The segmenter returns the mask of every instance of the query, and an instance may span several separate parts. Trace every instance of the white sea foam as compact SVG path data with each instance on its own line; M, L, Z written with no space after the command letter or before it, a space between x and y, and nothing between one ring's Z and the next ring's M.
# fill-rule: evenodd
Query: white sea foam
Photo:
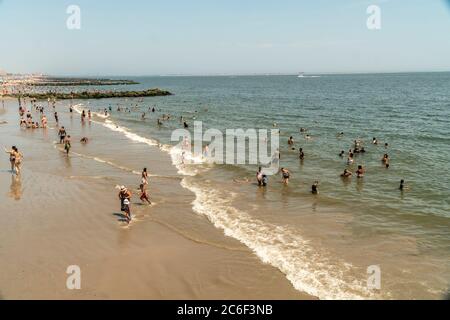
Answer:
M146 138L132 132L127 128L120 126L109 120L105 120L104 124L102 125L113 131L122 133L123 134L129 139L135 142L143 143L148 145L151 146L158 146L159 144L157 141L152 139Z
M323 299L358 299L375 298L366 287L364 281L351 280L351 275L352 266L345 262L331 263L327 259L327 252L320 252L314 248L296 232L287 227L270 224L254 218L248 214L229 205L229 198L219 194L219 191L209 188L200 188L190 183L186 179L182 181L182 186L195 193L196 199L193 203L193 207L196 212L207 217L217 228L222 229L227 236L237 239L251 249L262 261L275 267L285 274L287 278L293 285L298 290Z

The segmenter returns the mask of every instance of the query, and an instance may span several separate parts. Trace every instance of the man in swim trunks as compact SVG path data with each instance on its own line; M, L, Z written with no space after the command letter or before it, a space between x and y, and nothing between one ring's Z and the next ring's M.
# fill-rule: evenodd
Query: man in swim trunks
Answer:
M64 125L63 128L62 126L58 132L58 133L60 140L60 144L63 144L65 139L67 135L66 131Z

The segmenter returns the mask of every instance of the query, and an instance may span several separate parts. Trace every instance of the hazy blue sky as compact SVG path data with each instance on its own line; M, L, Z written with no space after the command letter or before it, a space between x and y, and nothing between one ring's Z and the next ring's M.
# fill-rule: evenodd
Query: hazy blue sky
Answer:
M52 74L91 75L122 75L248 73L345 72L450 71L450 1L442 0L259 0L130 0L126 1L108 0L0 0L0 68L10 72L40 72ZM81 30L71 31L66 28L66 9L71 3L81 7ZM367 7L375 3L381 7L382 30L377 31L367 30Z

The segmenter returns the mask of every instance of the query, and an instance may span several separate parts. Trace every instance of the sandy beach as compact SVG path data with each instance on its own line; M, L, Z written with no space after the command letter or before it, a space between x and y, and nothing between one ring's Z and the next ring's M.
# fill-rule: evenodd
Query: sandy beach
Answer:
M78 114L70 119L68 113L57 108L61 118L73 140L73 153L68 157L61 152L61 146L55 145L57 132L51 118L49 129L24 130L18 127L17 100L6 100L4 109L0 109L0 119L8 122L0 126L0 146L9 147L16 144L24 155L23 173L18 177L10 174L8 157L4 153L0 160L0 226L0 298L5 299L309 299L314 298L296 290L280 271L263 263L245 246L236 240L224 236L222 231L215 228L205 219L192 211L193 194L180 186L180 179L167 154L139 143L133 143L95 123L81 127ZM132 205L135 219L129 227L120 222L116 185L128 185L134 194ZM139 171L146 166L150 172L150 193L154 206L141 206L136 196L140 177L132 171ZM81 268L81 290L67 290L67 266L76 265ZM78 141L84 134L94 138L87 146L80 145ZM110 153L117 155L114 163L107 158Z

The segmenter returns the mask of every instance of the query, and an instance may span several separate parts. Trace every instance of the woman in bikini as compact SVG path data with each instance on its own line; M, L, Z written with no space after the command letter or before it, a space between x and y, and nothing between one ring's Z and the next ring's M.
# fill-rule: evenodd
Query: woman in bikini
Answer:
M149 184L148 181L148 173L147 168L144 168L142 172L142 177L141 175L142 181L142 183L145 185L143 186L147 186Z

